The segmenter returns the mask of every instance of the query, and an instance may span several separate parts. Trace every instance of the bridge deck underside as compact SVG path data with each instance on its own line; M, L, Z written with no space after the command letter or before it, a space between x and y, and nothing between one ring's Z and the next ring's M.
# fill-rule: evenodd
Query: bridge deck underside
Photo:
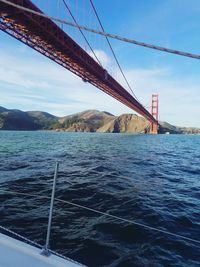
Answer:
M146 118L151 122L157 123L154 117L132 96L102 67L85 51L60 28L50 19L26 12L6 4L0 3L0 29L41 53L72 72L80 77L116 99ZM36 11L41 12L30 0L12 0L10 1Z

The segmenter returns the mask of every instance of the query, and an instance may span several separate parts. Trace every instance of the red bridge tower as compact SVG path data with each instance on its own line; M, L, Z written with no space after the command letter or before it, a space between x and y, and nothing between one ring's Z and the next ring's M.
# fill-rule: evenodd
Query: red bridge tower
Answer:
M158 98L158 94L153 94L152 97L152 108L151 113L152 111L152 115L157 121L157 123L153 122L152 121L151 126L150 133L153 134L157 134L158 132L158 102L159 104Z

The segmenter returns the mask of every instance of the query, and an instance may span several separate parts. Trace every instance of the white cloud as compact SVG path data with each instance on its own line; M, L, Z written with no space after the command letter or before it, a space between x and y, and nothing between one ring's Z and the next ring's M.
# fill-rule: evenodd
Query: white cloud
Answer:
M43 109L61 116L86 109L98 109L122 112L129 109L124 108L124 106L94 87L89 84L84 82L73 74L56 64L42 57L34 57L28 52L26 50L22 52L20 47L19 56L11 54L9 55L0 52L1 61L0 62L0 87L1 105L5 105L7 107L20 108L25 110L30 109ZM100 53L104 61L108 65L109 59L103 51ZM23 57L20 56L23 52Z
M112 58L111 58L102 50L93 50L96 56L97 57L104 68L110 68L110 67L113 62ZM97 61L94 55L91 51L87 51L90 56Z
M25 49L20 48L12 53L0 52L0 105L10 108L18 108L24 110L43 110L61 116L87 109L94 109L105 110L118 115L127 112L133 112L128 108L87 83L83 83L81 79L72 74L68 71L45 58ZM158 92L160 96L160 119L168 121L173 124L200 126L199 115L199 109L200 97L198 85L200 81L199 77L185 77L181 79L174 78L173 69L164 68L132 69L125 71L127 77L137 96L145 104L150 102L152 93ZM112 59L103 51L95 51L106 67L113 65ZM118 78L124 83L120 73L115 69Z

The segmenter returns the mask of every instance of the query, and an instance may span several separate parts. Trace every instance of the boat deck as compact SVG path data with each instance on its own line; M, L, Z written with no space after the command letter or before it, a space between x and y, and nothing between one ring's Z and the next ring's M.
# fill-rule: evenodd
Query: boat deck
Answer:
M60 257L56 256L52 254L48 257L41 255L41 249L32 246L20 241L2 234L0 234L0 267L14 267L12 266L19 267L73 267L78 267L82 266L83 267L83 265L74 262L69 260L66 260Z

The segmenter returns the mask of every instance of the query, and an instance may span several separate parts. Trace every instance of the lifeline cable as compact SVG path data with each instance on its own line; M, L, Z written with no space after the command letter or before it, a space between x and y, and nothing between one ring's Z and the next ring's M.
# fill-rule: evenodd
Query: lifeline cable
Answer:
M168 48L159 46L152 44L150 44L132 39L109 33L100 31L86 27L82 25L77 25L74 23L47 15L16 4L9 2L11 1L4 0L0 0L0 2L4 3L19 9L36 15L53 20L73 27L83 29L83 30L104 36L110 37L110 38L129 43L148 48L160 51L177 55L196 59L200 59L200 55L183 51Z
M167 231L157 228L144 224L131 220L127 219L104 212L96 210L92 208L87 207L76 203L64 200L57 198L54 199L58 201L59 202L64 203L69 205L84 209L95 213L109 217L113 219L121 221L144 228L155 231L160 232L160 233L176 237L176 238L180 238L194 243L198 243L200 246L200 240L195 239L187 237L177 234ZM50 199L50 197L45 196L41 196L34 194L24 193L10 190L6 190L0 189L0 192L9 193L9 192L15 194L27 196L42 198L46 199Z

